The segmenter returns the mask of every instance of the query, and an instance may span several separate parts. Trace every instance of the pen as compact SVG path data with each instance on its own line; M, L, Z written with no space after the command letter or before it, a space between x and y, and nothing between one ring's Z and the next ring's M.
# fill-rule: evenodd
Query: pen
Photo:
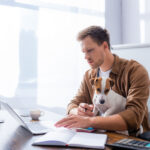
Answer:
M87 108L85 108L84 111L85 113L87 110Z

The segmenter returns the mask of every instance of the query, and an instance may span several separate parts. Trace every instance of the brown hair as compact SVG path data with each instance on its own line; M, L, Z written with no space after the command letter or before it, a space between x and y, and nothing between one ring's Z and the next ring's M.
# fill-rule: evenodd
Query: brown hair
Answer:
M109 34L107 30L102 28L103 27L97 26L91 26L87 28L86 28L80 32L79 33L77 38L80 42L81 41L88 36L89 36L99 45L100 45L105 41L106 41L109 47L110 50L110 39Z

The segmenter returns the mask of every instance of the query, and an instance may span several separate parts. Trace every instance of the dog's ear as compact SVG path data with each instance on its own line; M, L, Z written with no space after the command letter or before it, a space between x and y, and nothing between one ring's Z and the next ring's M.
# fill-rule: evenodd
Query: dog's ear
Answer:
M90 81L92 86L93 85L95 84L99 81L97 80L101 80L101 78L98 79L97 76L96 78L92 78Z
M114 79L113 81L110 77L109 80L111 89L112 88L114 84Z
M90 82L93 87L94 83L95 78L91 78L93 79L90 79Z
M101 77L97 78L99 77L95 78L94 83L95 85L99 83L97 82L102 80L102 78Z
M94 83L97 83L99 79L97 78L95 78Z

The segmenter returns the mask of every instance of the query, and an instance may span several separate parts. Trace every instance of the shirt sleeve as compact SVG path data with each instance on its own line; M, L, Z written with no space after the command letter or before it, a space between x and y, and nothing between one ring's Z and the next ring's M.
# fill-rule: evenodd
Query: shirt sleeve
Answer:
M138 130L143 121L145 114L147 111L147 102L149 95L149 77L147 72L143 66L139 65L136 67L132 68L128 75L129 79L130 86L128 91L126 107L125 111L120 112L119 114L125 121L127 125L128 129L128 131Z

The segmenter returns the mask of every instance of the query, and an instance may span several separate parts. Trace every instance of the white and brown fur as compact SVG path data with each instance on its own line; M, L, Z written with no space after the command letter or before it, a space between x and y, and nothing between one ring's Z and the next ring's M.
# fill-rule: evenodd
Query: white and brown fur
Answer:
M113 80L109 78L100 77L91 80L91 83L94 87L94 92L93 101L94 107L93 112L95 116L99 114L101 116L106 117L104 116L109 116L115 114L116 114L124 110L125 110L126 102L126 98L120 95L114 91L112 89L113 84L114 86L114 82ZM128 135L128 131L126 130L124 131L116 131L116 132ZM137 135L143 133L143 128L141 124L139 132L138 131Z
M124 110L125 110L126 100L127 99L112 90L112 87L114 84L113 80L109 78L100 77L98 78L93 79L93 81L91 80L92 85L93 83L94 88L94 92L93 101L94 107L93 111L94 115L97 115L99 112L99 115L103 116L107 116L118 113Z

